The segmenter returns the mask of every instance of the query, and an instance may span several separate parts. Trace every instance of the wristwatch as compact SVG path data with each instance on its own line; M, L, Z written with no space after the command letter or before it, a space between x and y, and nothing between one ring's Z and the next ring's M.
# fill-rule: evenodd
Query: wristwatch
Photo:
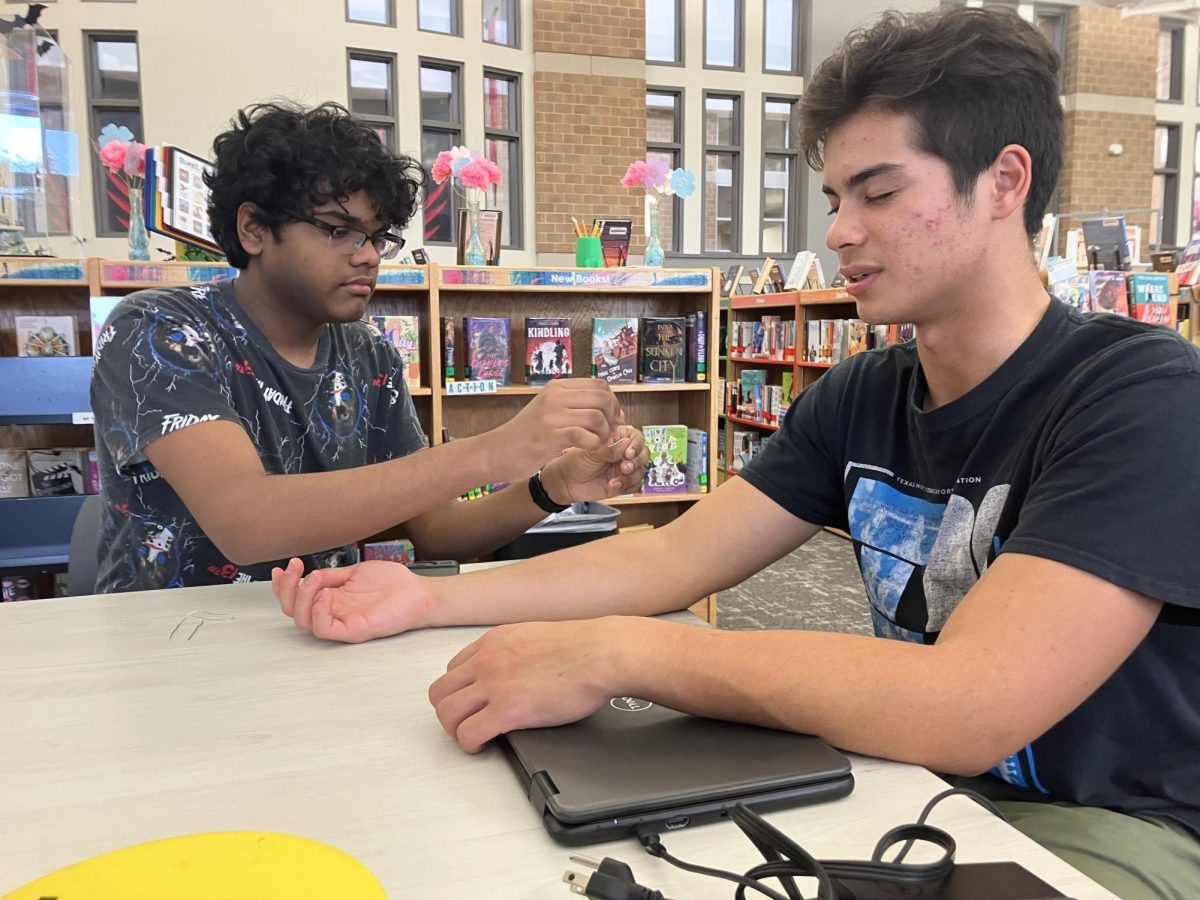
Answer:
M548 494L541 479L541 471L539 470L528 480L529 491L533 502L541 509L549 513L559 513L569 508L572 504L559 504L553 501Z

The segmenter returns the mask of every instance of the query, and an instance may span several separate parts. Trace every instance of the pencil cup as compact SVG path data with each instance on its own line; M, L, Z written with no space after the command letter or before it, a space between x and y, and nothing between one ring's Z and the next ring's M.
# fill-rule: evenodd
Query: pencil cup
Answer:
M576 267L583 268L599 268L604 266L601 242L599 237L584 236L577 238L575 259Z

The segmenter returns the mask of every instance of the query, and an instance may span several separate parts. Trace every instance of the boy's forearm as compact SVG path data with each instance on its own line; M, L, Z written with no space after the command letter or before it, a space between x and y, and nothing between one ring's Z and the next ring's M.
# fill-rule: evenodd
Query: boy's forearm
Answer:
M467 438L378 464L330 472L255 477L229 491L238 501L223 509L193 510L199 522L231 560L240 564L281 559L317 552L366 538L422 514L491 479L487 461L489 456L481 438ZM214 517L225 520L217 529L207 525Z
M521 482L482 498L467 502L449 501L408 522L408 530L420 558L466 560L492 552L498 547L515 539L546 517L547 513L535 504L525 483Z

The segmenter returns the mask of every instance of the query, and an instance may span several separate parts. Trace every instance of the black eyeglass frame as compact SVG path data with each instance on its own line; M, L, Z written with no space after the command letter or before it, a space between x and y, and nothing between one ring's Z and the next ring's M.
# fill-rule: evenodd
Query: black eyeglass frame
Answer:
M382 260L392 259L402 250L406 242L402 236L389 228L370 234L348 225L337 225L315 218L294 213L284 213L290 218L299 222L311 225L327 233L330 239L330 245L334 246L338 231L350 232L361 236L353 243L351 253L358 252L369 240ZM383 241L383 248L379 246Z

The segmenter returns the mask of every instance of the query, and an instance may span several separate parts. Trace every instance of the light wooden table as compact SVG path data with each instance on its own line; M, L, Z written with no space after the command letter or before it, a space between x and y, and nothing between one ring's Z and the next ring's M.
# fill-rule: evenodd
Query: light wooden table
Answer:
M441 729L426 698L427 687L455 652L483 630L475 628L433 630L352 646L321 642L298 630L279 612L266 584L0 604L0 894L71 863L113 849L168 836L210 831L265 830L306 836L343 849L370 868L393 898L468 897L565 899L568 852L548 838L498 749L469 757ZM911 822L944 783L919 767L854 756L855 791L842 800L767 816L817 857L867 857L877 838L892 825ZM1016 860L1072 897L1105 898L1112 896L968 800L951 797L930 818L956 838L960 861ZM664 842L677 857L741 871L762 860L731 822L671 832ZM640 881L676 898L729 898L728 884L678 871L645 855L634 840L587 849L592 856L614 855L630 863ZM193 610L231 616L224 622L183 618Z

